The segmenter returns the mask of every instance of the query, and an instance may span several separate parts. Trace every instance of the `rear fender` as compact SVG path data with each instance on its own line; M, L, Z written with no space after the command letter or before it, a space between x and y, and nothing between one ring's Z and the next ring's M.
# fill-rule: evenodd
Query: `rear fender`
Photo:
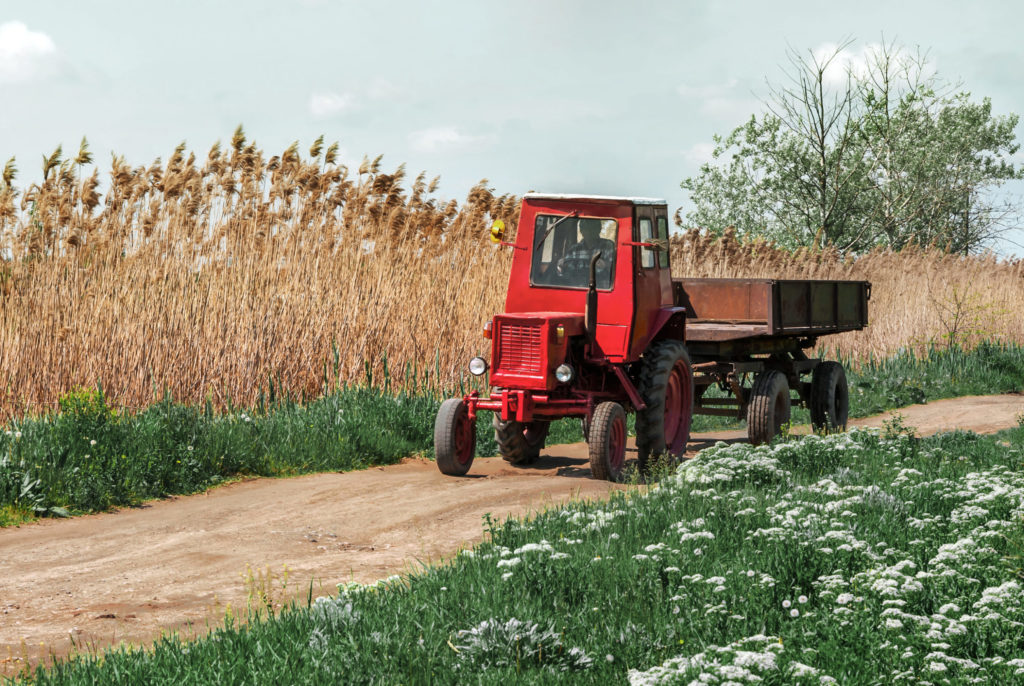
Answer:
M667 307L659 310L650 329L651 334L644 343L643 350L647 349L651 343L661 340L676 340L685 341L685 329L686 307Z

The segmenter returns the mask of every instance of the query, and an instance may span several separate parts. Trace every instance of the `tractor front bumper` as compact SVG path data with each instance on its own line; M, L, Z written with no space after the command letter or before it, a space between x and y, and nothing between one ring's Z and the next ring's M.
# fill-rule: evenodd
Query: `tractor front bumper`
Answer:
M493 389L488 397L481 397L477 391L464 397L470 419L475 420L477 410L487 410L498 414L503 421L515 421L527 423L537 419L549 420L573 416L588 417L592 414L595 403L595 398L589 395L570 398L552 398L548 393L539 393L529 390L505 389Z

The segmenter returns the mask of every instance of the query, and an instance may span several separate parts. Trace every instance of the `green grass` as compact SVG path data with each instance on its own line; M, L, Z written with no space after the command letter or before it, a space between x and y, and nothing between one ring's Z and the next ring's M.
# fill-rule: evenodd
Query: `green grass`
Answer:
M618 493L606 502L573 503L525 521L488 522L489 540L439 566L369 586L345 586L338 595L241 626L229 625L194 643L164 637L152 651L118 649L35 672L37 684L448 683L586 683L686 684L706 673L706 683L759 681L764 684L992 683L1024 684L1024 594L1019 552L1024 536L1024 426L991 438L956 432L919 440L893 425L887 433L863 430L829 437L809 436L770 446L717 444L650 489Z
M239 476L283 476L322 471L349 470L396 462L409 455L432 455L433 422L440 398L425 391L416 394L392 393L385 378L383 386L341 387L318 399L302 402L270 394L260 407L215 414L209 407L182 406L167 398L136 414L119 413L107 406L101 390L73 392L61 400L61 412L13 422L0 435L0 526L19 523L33 515L61 515L100 511L175 494L195 493ZM884 360L873 360L850 371L851 415L862 416L912 403L959 395L1001 392L1024 389L1024 347L983 345L971 351L935 350L920 358L908 353ZM547 443L554 444L582 440L578 419L554 422ZM477 455L497 454L488 413L480 413ZM743 426L741 422L696 416L694 431ZM794 424L808 421L805 410L794 411Z
M374 388L346 388L309 403L279 402L262 412L252 410L223 413L177 404L167 398L136 414L119 414L106 406L102 394L96 391L73 393L62 400L60 413L13 423L0 437L0 503L38 512L87 512L133 504L167 495L197 492L239 475L282 476L321 471L358 469L373 465L393 463L430 445L437 400L428 396L393 395Z
M35 512L17 508L11 505L0 506L0 527L15 526L32 521L35 517Z
M846 370L850 394L850 417L864 417L874 415L888 410L941 399L971 395L986 395L1024 390L1024 346L983 343L971 350L929 347L921 356L908 350L887 358L874 358L861 362L850 359L840 359ZM734 419L696 415L693 424L693 431L706 431L722 428L741 428L746 422ZM804 408L794 408L792 414L793 424L810 424L809 411Z

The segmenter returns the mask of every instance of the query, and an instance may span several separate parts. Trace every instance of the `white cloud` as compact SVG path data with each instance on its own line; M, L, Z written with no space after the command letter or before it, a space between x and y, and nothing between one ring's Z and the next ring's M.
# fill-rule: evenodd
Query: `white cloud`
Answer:
M409 142L412 149L418 152L432 152L477 149L488 145L494 141L494 136L464 134L453 126L443 126L417 131L409 134Z
M857 79L864 78L874 65L885 58L885 47L878 43L870 43L857 48L848 47L836 54L839 47L836 43L824 42L811 51L813 61L820 64L830 61L823 74L825 85L840 86L846 82L847 74ZM905 78L905 73L918 74L924 78L935 74L937 65L933 58L904 47L895 46L890 48L889 60L896 79Z
M59 65L59 54L53 40L45 33L29 30L25 24L19 21L10 21L0 25L0 83L23 83L45 78L57 72Z
M684 158L693 164L699 166L714 161L713 152L716 144L707 142L701 142L693 145L683 153Z
M354 107L355 99L349 94L340 94L332 92L319 92L314 94L310 97L309 104L309 111L317 119L333 117L350 110Z
M865 75L880 46L876 44L871 44L856 48L847 48L836 54L839 47L836 43L826 42L812 50L812 57L815 63L822 64L828 61L828 65L823 74L824 82L829 85L837 85L845 83L848 73L858 78Z

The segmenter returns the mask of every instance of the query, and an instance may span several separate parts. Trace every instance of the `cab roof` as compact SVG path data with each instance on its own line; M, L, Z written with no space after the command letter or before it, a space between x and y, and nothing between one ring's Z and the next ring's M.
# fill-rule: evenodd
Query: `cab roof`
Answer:
M599 195L567 194L558 194L530 192L523 195L523 199L552 200L560 200L625 203L630 203L636 205L668 205L664 199L644 197L613 196Z

